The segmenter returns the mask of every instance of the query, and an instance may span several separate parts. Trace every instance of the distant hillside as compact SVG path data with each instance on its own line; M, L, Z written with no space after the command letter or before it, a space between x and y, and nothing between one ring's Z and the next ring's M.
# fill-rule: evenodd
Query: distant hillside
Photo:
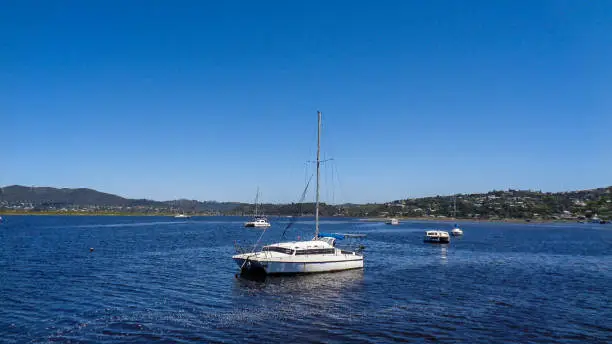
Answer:
M80 205L123 206L130 204L130 200L116 195L105 193L90 189L84 188L71 189L67 188L37 187L30 187L15 185L2 188L0 192L3 200L9 202L24 202L36 204L49 203L56 203Z
M320 209L321 216L349 216L353 217L376 216L433 217L439 218L450 217L476 219L581 219L598 218L612 220L612 186L597 189L552 193L528 190L509 190L475 194L460 194L452 196L440 196L398 200L382 204L355 204L331 205L322 203ZM0 189L0 210L33 212L42 211L62 212L67 211L97 212L148 213L154 214L171 213L179 211L194 214L251 215L255 209L252 204L233 202L204 202L193 200L157 201L142 199L130 199L85 188L76 189L44 187L8 186ZM265 204L258 210L268 215L313 215L315 207L313 203Z
M452 196L440 196L398 200L383 204L363 206L351 208L349 214L355 216L371 216L448 217L486 219L501 219L505 218L520 219L579 219L599 217L608 220L612 219L612 186L604 188L553 193L528 190L516 190L492 191L487 193L471 194L460 194Z
M76 188L30 187L15 185L0 188L0 208L5 208L17 210L41 211L56 210L88 210L92 211L103 210L118 210L128 212L162 212L183 211L192 213L213 212L228 212L238 207L241 203L233 202L203 202L192 200L158 201L143 199L130 199L107 193L85 188Z

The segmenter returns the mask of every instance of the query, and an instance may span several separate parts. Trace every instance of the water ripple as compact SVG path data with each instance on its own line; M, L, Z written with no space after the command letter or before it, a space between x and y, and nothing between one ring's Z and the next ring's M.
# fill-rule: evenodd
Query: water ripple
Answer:
M331 232L367 232L365 270L287 278L270 278L260 282L235 277L236 269L231 260L234 240L255 241L261 232L242 228L243 218L210 218L178 222L160 218L84 217L22 217L10 219L0 230L0 334L6 343L154 342L183 343L217 342L230 343L275 341L317 343L424 341L486 343L493 342L612 343L612 294L609 287L612 283L612 231L595 226L585 227L464 223L465 238L455 238L450 245L427 245L422 242L423 230L444 227L445 223L405 222L397 226L346 220L327 220L324 224ZM300 221L294 225L288 239L312 236L312 221ZM275 221L264 241L278 241L288 220Z

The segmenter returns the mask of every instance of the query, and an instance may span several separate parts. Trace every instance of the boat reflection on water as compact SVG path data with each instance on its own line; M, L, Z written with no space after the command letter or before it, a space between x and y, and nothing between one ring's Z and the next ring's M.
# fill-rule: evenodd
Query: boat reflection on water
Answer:
M442 244L430 245L426 246L428 255L429 256L435 259L435 261L439 261L442 265L444 265L448 264L448 256L449 244L444 243Z
M441 245L440 247L441 251L441 255L440 256L442 264L447 264L447 259L448 259L447 255L447 251L448 249L447 245Z
M288 276L268 276L263 279L254 280L239 274L234 280L231 296L228 302L232 304L232 310L221 316L224 320L224 326L235 326L239 323L242 327L246 322L255 327L264 326L272 319L283 322L286 326L294 329L303 327L324 319L329 322L344 322L362 318L366 312L368 299L364 279L364 273L362 269L329 273L311 274Z
M286 276L276 276L257 274L236 274L236 285L241 288L254 289L261 289L282 287L286 292L304 292L315 291L323 288L328 291L338 289L338 290L358 285L363 282L364 272L363 268L362 269L349 270L329 273L309 274Z

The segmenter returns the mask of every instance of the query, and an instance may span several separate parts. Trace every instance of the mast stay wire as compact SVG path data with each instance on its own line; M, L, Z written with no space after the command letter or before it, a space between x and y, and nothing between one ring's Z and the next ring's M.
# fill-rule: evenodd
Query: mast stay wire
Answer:
M290 221L285 228L281 236L281 240L285 238L286 231L294 225L297 221L297 219L300 215L302 211L303 205L304 200L307 194L308 188L312 179L314 174L312 174L309 179L306 185L298 202L299 206L298 207L298 213L293 215Z

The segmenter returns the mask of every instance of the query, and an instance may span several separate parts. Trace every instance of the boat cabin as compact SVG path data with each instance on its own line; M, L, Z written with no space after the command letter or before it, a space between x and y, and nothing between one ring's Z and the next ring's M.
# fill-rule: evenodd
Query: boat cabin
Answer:
M445 231L431 230L427 230L424 239L425 242L436 243L449 243L450 241L449 233Z
M335 238L325 238L309 241L301 241L280 243L264 246L261 251L269 253L274 255L278 254L283 255L320 255L329 254L333 255L341 253L340 250L334 247Z

